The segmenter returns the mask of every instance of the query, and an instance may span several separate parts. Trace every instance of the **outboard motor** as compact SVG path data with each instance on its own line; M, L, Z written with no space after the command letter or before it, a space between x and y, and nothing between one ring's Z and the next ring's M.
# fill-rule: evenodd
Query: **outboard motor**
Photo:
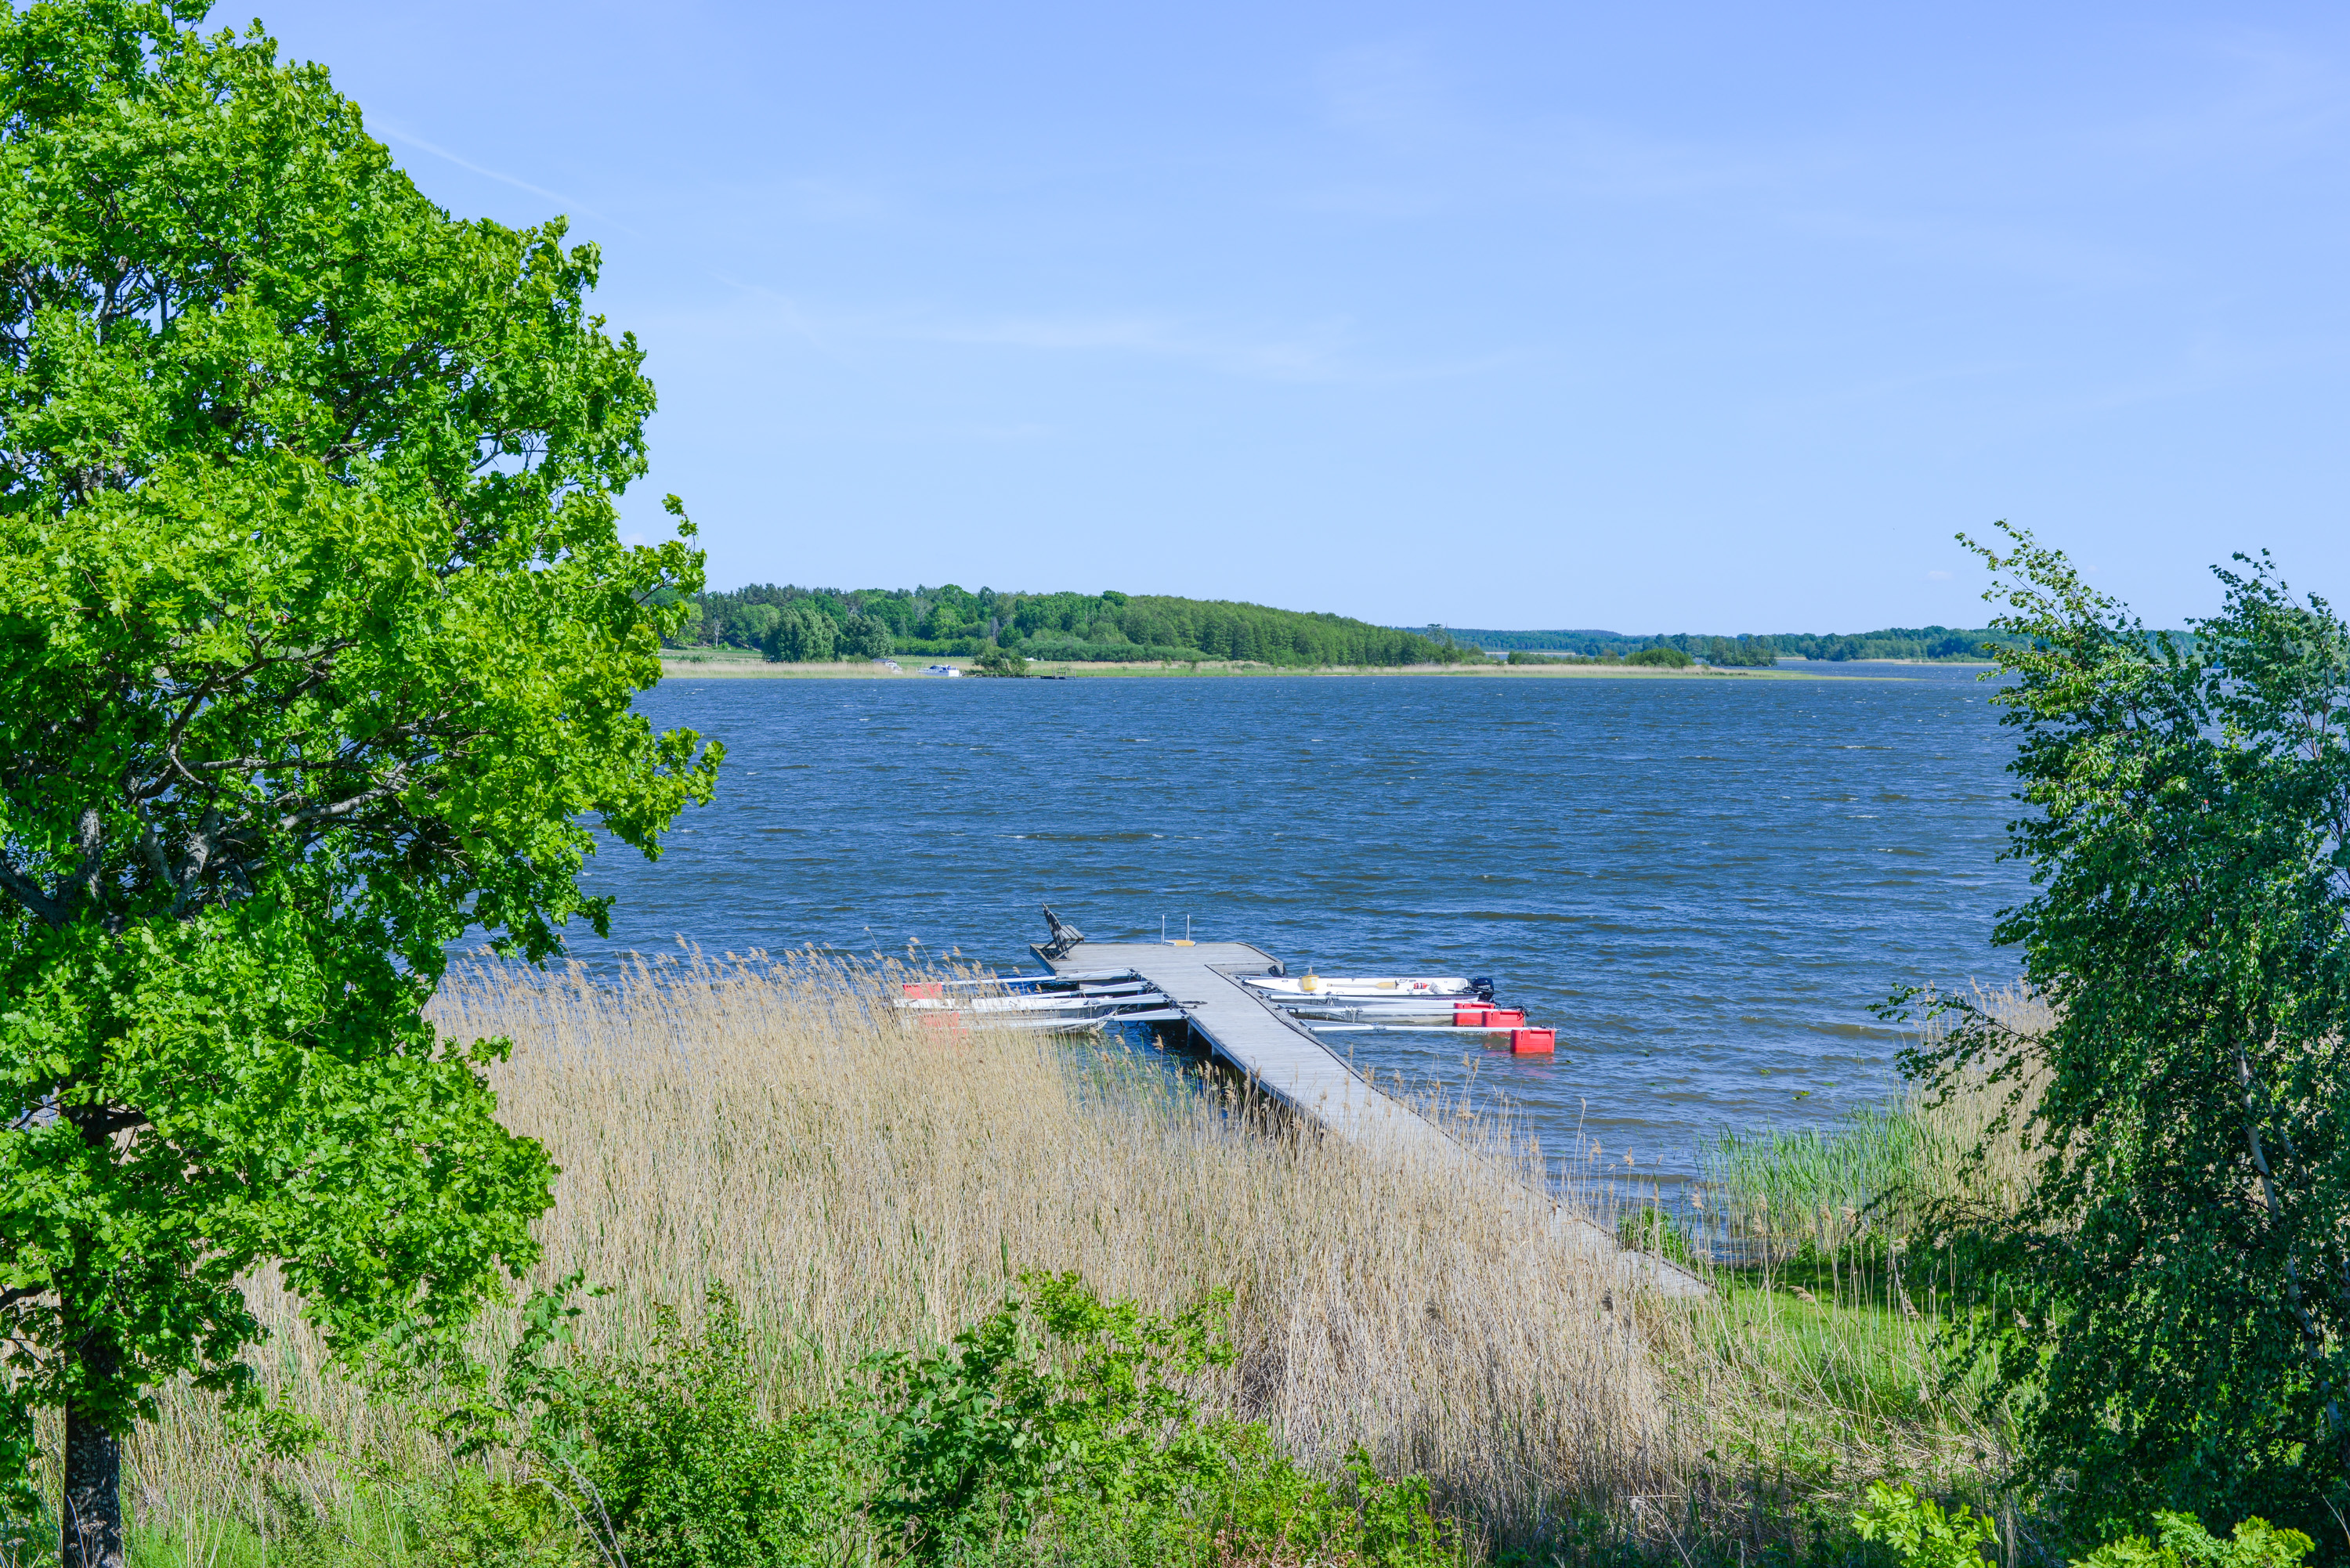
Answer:
M1490 977L1471 977L1468 982L1477 999L1482 1002L1492 1002L1495 993L1494 981Z
M1047 907L1043 907L1051 934L1049 941L1038 950L1042 956L1048 961L1061 958L1085 940L1083 933L1075 927L1066 924Z

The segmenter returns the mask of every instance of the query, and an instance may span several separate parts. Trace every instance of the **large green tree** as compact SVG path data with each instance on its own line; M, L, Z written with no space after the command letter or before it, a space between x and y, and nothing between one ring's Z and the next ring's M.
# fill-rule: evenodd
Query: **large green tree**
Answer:
M172 1376L251 1397L239 1353L258 1336L237 1278L275 1260L334 1350L350 1359L432 1355L508 1273L527 1265L553 1170L541 1149L499 1127L482 1069L497 1048L442 1040L423 1015L451 942L474 927L534 961L556 951L566 919L606 914L577 884L597 827L648 854L679 809L711 792L718 749L650 729L630 699L658 679L658 639L701 585L701 557L681 540L644 548L619 542L615 495L644 469L643 425L653 403L638 348L585 308L599 264L556 223L534 231L456 221L418 194L317 67L282 65L265 36L198 34L203 6L66 0L0 11L0 1319L13 1371L0 1460L21 1475L36 1406L64 1407L66 1563L120 1561L119 1441Z
M2013 767L2028 813L2012 826L2012 853L2031 867L2036 891L1999 927L2057 1020L2043 1036L2020 1038L1973 1010L1912 1064L1933 1075L1987 1073L2009 1085L2039 1163L2021 1223L1974 1238L1999 1275L1997 1292L1963 1336L2017 1427L2026 1480L2092 1539L2164 1506L2229 1520L2257 1512L2335 1541L2350 1503L2350 630L2322 599L2293 596L2263 558L2220 573L2225 606L2181 639L2149 632L2054 551L2019 533L1981 555L2001 576L1998 659L2012 678L1996 694L2021 743Z

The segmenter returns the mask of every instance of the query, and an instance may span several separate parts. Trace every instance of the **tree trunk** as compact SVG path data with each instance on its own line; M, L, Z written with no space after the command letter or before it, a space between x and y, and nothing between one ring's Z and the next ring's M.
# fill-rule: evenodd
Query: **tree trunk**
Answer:
M124 1513L120 1483L120 1437L95 1420L80 1406L68 1402L66 1416L60 1568L124 1568L126 1558ZM86 1345L81 1354L87 1371L110 1376L115 1368L112 1346Z

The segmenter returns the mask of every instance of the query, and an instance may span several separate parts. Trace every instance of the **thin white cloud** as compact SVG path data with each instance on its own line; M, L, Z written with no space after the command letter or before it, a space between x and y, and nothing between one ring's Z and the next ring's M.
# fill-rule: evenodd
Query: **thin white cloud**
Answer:
M2134 159L2155 158L2168 163L2206 164L2297 155L2332 147L2350 119L2350 78L2336 60L2272 35L2241 32L2189 41L2189 51L2207 65L2213 78L2207 91L2168 110L2101 128L2089 138L2092 148Z
M909 318L879 329L876 334L932 343L1030 350L1046 353L1124 354L1184 363L1245 379L1321 384L1390 385L1476 375L1523 359L1524 351L1489 352L1413 363L1382 363L1364 354L1350 324L1340 320L1297 332L1260 334L1229 330L1170 317L1068 315L1035 315L962 321Z
M439 158L477 175L496 181L539 196L576 213L602 219L605 215L577 199L477 163L442 146L412 135L391 125L377 122L369 127L375 134Z
M2143 254L2056 230L1933 213L1892 215L1849 210L1788 210L1779 219L1788 228L1803 234L1918 262L2032 277L2067 285L2110 289L2145 285L2156 278L2160 268Z
M1142 317L1032 316L975 322L910 324L899 334L937 342L1068 352L1122 353L1196 363L1234 373L1281 379L1324 380L1342 375L1348 333L1339 325L1295 336L1251 337L1206 330L1167 318Z
M1316 73L1324 117L1332 124L1351 132L1386 141L1417 142L1445 136L1455 125L1447 82L1425 46L1408 40L1393 40L1346 49L1326 59Z
M739 292L744 308L666 312L645 325L739 344L754 333L792 339L835 366L866 379L887 376L864 349L871 345L910 344L1065 355L1128 356L1184 364L1237 378L1311 384L1396 385L1476 375L1527 359L1526 350L1491 351L1416 361L1383 361L1366 353L1351 323L1342 319L1291 330L1251 331L1163 314L1049 312L983 316L918 307L868 311L826 310L767 287L719 279Z

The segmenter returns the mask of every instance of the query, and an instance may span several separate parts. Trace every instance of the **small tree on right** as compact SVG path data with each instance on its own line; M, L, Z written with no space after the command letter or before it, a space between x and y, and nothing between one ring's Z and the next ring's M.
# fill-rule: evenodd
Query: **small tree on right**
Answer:
M1908 1064L1931 1080L1983 1073L2003 1085L2038 1167L2022 1217L1971 1236L1988 1277L1982 1304L1950 1341L2015 1436L2022 1482L2091 1541L2169 1506L2228 1522L2255 1513L2338 1541L2350 1499L2350 630L2321 598L2292 595L2264 556L2220 571L2224 607L2181 638L2149 631L2117 601L2089 587L2062 554L2005 526L2006 541L1973 547L1995 573L2003 682L1994 698L2021 742L2012 767L2026 813L2011 826L2011 855L2030 866L2035 894L2002 917L1995 940L2021 949L2026 980L2054 1007L2054 1028L2026 1040L1966 1006Z

